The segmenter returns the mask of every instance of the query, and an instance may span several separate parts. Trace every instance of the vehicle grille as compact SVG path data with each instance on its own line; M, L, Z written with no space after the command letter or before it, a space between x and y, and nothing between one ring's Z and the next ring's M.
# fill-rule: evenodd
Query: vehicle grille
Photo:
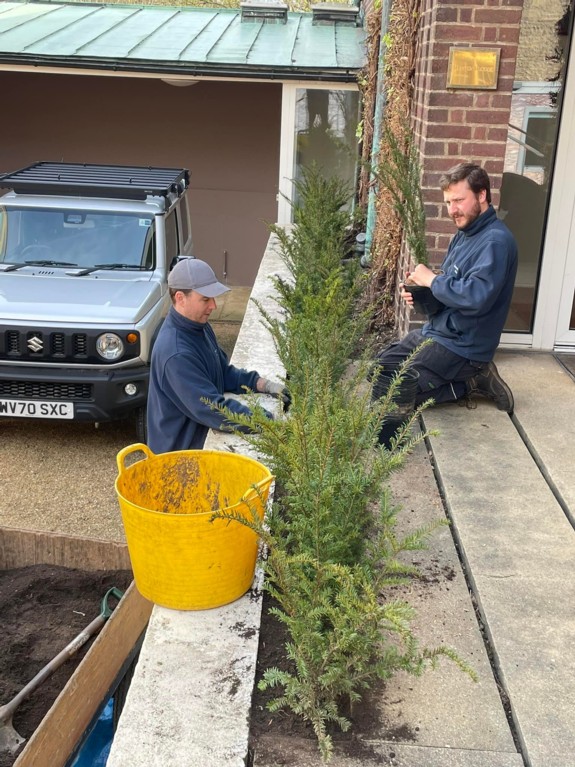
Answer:
M100 368L115 366L119 360L107 360L98 355L97 342L102 333L107 332L105 328L98 327L82 332L60 327L46 328L17 328L12 325L4 325L0 323L0 361L29 363L33 365L44 364L79 366L96 365ZM110 330L122 338L125 349L121 361L122 363L139 358L141 346L138 333L134 333L137 339L128 341L129 331Z
M6 358L13 358L25 360L40 360L44 362L56 361L60 362L67 361L85 362L88 357L88 339L85 333L75 333L67 334L63 332L54 332L7 330L4 335L4 354Z
M34 399L43 400L47 399L66 400L88 400L92 399L92 385L88 384L82 384L51 382L25 381L0 381L0 397L5 398L13 398Z

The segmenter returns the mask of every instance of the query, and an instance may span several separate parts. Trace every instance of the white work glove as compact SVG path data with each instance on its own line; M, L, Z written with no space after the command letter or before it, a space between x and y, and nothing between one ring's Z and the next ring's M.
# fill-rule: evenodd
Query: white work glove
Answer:
M291 403L291 398L288 391L282 383L276 382L264 378L263 393L266 393L282 401L285 412Z

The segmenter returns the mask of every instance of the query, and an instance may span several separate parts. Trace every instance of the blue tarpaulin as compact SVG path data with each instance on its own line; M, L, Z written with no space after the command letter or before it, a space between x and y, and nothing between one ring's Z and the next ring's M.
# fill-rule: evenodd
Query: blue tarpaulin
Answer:
M106 705L100 717L82 746L78 755L70 767L105 767L110 751L113 738L113 711L114 701L112 697Z

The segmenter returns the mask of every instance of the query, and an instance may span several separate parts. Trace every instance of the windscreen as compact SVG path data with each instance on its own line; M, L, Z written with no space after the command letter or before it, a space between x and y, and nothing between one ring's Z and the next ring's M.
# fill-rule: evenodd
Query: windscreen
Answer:
M11 208L0 206L0 262L16 264L49 262L53 265L77 266L83 268L111 265L137 269L153 269L155 265L154 216L145 217L135 214L121 214L75 210L52 210L28 208Z

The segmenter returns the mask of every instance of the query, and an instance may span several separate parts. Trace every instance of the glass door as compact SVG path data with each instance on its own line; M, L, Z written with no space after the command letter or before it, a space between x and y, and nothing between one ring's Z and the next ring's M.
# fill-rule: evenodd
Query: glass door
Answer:
M292 221L291 203L296 201L296 190L293 182L301 179L302 169L314 165L327 177L336 176L349 183L350 195L355 187L358 163L358 143L356 135L359 117L359 92L357 86L341 84L285 83L283 87L282 110L282 132L280 156L280 176L278 208L278 223L287 224Z
M537 306L533 331L533 348L575 352L575 185L573 173L575 166L575 50L571 44L571 51L562 70L561 87L559 94L560 122L545 235L542 266L540 272ZM571 0L565 15L568 25L570 41L573 35L573 0Z
M541 340L542 322L549 322L549 295L545 292L546 274L565 265L565 254L549 246L551 221L564 175L560 157L564 152L569 130L565 125L570 119L573 77L567 75L572 28L573 0L567 6L560 0L550 0L545 3L525 4L523 10L509 123L505 164L502 180L498 214L512 230L518 244L519 262L512 303L504 331L503 342L540 348L536 336ZM556 300L553 309L557 313Z

